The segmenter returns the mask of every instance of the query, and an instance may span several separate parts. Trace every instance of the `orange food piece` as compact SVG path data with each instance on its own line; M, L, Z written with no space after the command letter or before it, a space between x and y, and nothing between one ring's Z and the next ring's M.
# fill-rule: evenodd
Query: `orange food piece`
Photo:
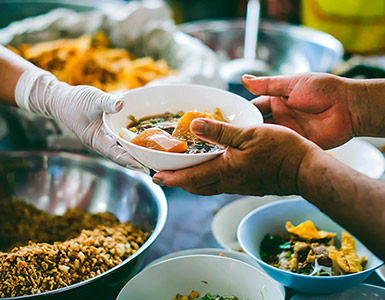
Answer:
M220 109L218 108L217 107L214 111L213 115L212 116L213 119L219 121L223 122L227 122L224 118Z
M137 145L145 147L150 149L168 152L175 152L179 153L187 151L187 143L174 137L167 132L161 129L157 128L151 128L144 131L136 137L130 141Z
M324 231L318 231L318 230L315 226L312 221L308 220L296 226L295 226L289 221L286 222L286 229L287 231L296 235L301 238L308 240L317 239L333 238L336 234L335 233L331 233Z
M190 130L190 125L193 120L197 118L205 118L212 119L212 115L208 112L206 111L202 113L203 112L197 112L189 111L184 114L180 119L173 133L173 136L184 141L194 141L196 142L200 140L192 134Z

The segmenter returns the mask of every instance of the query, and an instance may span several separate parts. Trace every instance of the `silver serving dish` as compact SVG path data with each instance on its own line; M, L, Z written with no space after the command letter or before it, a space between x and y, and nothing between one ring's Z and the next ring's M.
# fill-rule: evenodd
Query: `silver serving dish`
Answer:
M42 297L49 299L114 299L119 291L129 279L137 273L141 266L146 251L159 235L166 221L167 211L167 204L165 196L161 188L153 183L148 175L123 168L105 159L75 154L48 152L5 152L0 152L0 201L13 196L18 199L22 199L49 213L61 215L70 207L78 207L92 213L103 212L110 212L114 214L123 222L129 220L152 234L142 247L133 255L115 267L93 278L57 290L29 296L6 298L5 299L33 299Z
M270 67L272 71L270 75L287 74L306 72L328 72L333 68L342 60L343 54L343 48L340 42L330 35L316 30L301 26L296 26L286 23L263 20L260 25L259 37L257 53L257 58L266 62ZM231 19L229 20L199 21L190 22L178 25L178 30L189 34L199 39L212 49L216 53L219 60L223 63L233 59L241 58L243 54L245 19ZM240 85L240 77L239 81L230 83L229 90L235 89L241 94L245 92Z

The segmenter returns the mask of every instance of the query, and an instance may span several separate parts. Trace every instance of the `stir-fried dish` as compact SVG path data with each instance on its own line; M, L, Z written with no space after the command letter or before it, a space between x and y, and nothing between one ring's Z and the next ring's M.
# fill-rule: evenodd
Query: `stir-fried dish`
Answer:
M219 108L216 108L213 115L206 111L202 113L193 111L185 112L181 111L175 114L167 112L163 114L146 117L138 120L133 116L129 117L131 121L126 128L122 128L120 133L121 137L129 140L133 143L144 147L160 151L191 154L196 153L208 153L220 151L225 148L219 145L214 145L199 139L190 132L190 123L197 118L207 118L221 121L225 121ZM127 130L129 131L127 135Z
M361 272L366 262L365 257L359 258L355 250L355 240L345 231L342 232L341 246L338 250L334 244L334 239L335 233L318 230L312 222L309 220L295 226L290 222L286 222L286 229L288 233L277 235L272 235L266 234L260 246L260 253L262 260L278 268L301 274L315 276L333 276Z
M102 213L92 214L76 208L68 209L62 216L50 215L26 202L15 199L0 199L0 298L16 297L42 293L69 286L94 277L103 273L119 264L132 255L141 247L150 235L130 222L121 223L116 216L109 213Z
M211 295L211 293L207 293L202 297L199 298L199 295L200 296L198 292L193 290L189 295L182 295L179 293L173 298L170 300L194 300L192 299L201 300L238 300L238 298L234 296L228 297L223 296L219 295Z
M51 41L37 43L32 45L28 44L19 45L17 48L9 47L14 52L41 68L54 74L59 80L64 81L72 85L91 85L108 92L119 90L126 90L144 86L149 82L167 76L175 75L176 71L171 69L165 60L161 59L156 61L151 57L147 56L138 58L133 56L127 49L119 48L112 48L106 34L102 32L98 32L93 36L87 34L75 39L59 39Z

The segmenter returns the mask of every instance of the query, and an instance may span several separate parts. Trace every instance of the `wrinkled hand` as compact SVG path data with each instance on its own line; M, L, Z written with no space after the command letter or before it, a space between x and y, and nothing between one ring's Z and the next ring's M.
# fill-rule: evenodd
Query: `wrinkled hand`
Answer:
M312 73L298 75L286 76L260 77L251 77L247 75L242 78L243 83L249 91L256 95L264 95L252 101L261 111L264 115L272 113L272 117L266 119L266 122L282 125L291 128L320 146L325 149L333 148L344 143L355 136L356 126L352 117L353 113L350 111L348 95L350 95L348 82L342 78L330 74Z
M308 152L315 149L322 150L292 130L282 126L267 124L245 128L207 119L196 119L191 123L190 130L201 139L209 142L228 146L224 153L212 160L197 166L176 171L163 171L154 175L153 181L158 184L173 187L180 187L193 194L210 195L223 193L257 195L275 194L282 195L294 194L298 192L297 183L297 173L303 159Z
M63 82L58 81L53 75L34 68L23 73L18 82L15 93L16 102L20 106L30 111L61 121L65 124L77 135L84 145L118 164L133 169L142 170L146 169L133 158L120 146L116 142L113 138L104 131L102 117L102 112L111 113L116 113L122 108L123 104L117 96L105 93L98 89L90 86L71 86Z

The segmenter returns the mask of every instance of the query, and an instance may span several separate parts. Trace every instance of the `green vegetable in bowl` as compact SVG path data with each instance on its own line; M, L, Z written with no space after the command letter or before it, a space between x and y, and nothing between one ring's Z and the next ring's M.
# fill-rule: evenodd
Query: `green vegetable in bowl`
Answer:
M194 300L192 299L201 300L238 300L238 298L234 296L230 297L226 297L218 295L211 295L211 293L207 293L201 298L197 298L199 297L199 293L195 291L192 291L189 296L184 296L179 293L173 298L170 300Z

